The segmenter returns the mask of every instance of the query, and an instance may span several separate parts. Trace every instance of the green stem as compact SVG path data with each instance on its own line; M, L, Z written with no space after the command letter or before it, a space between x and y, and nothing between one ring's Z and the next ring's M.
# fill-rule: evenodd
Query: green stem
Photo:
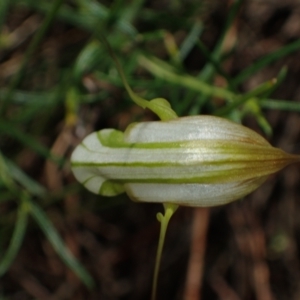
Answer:
M95 31L95 35L103 44L108 51L114 62L121 78L123 84L132 101L136 103L136 104L144 109L147 108L153 112L162 120L169 120L177 118L177 114L172 110L171 106L168 101L162 98L156 98L149 101L139 96L132 90L127 81L123 69L109 43L105 37L100 31Z
M173 214L174 214L178 207L178 205L166 203L164 203L165 214L159 213L157 214L157 218L160 223L161 223L160 230L159 240L156 257L154 273L153 280L152 291L151 300L155 300L156 298L157 287L158 279L158 275L160 267L162 252L166 233L169 222Z

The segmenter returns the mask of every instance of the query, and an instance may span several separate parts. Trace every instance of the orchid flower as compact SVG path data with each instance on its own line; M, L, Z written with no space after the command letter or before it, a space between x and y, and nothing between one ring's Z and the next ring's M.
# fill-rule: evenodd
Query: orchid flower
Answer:
M294 162L299 161L299 156L288 154L279 149L273 147L261 136L248 128L225 119L213 116L192 116L174 119L167 121L145 122L131 124L123 133L113 129L105 129L91 134L85 138L72 155L72 166L75 177L91 192L105 196L113 196L126 192L131 199L135 201L169 203L190 206L214 206L227 203L241 198L253 191L265 181L268 175L273 173Z

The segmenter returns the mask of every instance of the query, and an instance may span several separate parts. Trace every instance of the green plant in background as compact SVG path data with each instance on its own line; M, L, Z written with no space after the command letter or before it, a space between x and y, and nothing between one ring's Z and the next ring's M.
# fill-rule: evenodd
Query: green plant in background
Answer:
M125 133L118 131L104 131L100 135L104 151L123 151L120 163L124 165L128 162L123 156L130 147L134 150L153 151L153 147L160 147L162 155L172 148L181 153L181 160L192 151L208 149L199 138L178 141L177 134L172 141L165 141L163 137L156 138L152 123L158 128L178 126L180 132L186 132L188 127L183 120L192 120L192 131L206 120L214 133L218 135L218 130L226 128L222 147L217 147L214 140L209 142L210 159L213 150L217 162L209 175L201 171L203 183L217 189L218 183L228 187L235 183L241 168L254 160L254 153L261 151L254 169L244 172L240 191L236 186L229 198L218 197L213 190L208 191L209 200L231 201L248 193L260 185L269 174L298 159L270 146L263 138L244 127L216 117L190 117L177 119L177 115L199 115L202 111L240 123L248 115L252 115L266 135L272 135L272 129L264 115L263 109L278 109L290 111L300 111L299 103L271 99L271 94L283 81L287 73L286 68L282 68L275 80L271 80L246 93L241 93L241 85L250 77L279 59L299 50L300 40L295 41L263 57L250 66L234 76L227 74L222 65L233 49L224 53L224 41L243 1L234 1L228 14L223 31L220 35L213 51L209 51L201 40L204 24L190 13L196 11L200 1L195 1L187 11L190 17L171 21L173 28L167 24L168 31L183 29L187 34L178 48L171 33L162 29L164 16L144 7L144 1L138 0L127 3L117 0L109 8L97 1L85 0L69 1L72 5L60 0L50 2L25 0L13 1L5 0L0 2L0 25L4 24L9 12L14 6L24 8L46 16L32 39L20 65L19 71L14 73L7 88L0 88L0 101L1 167L0 204L17 203L8 216L0 216L0 227L6 230L1 231L0 248L0 276L4 275L13 263L23 243L31 216L63 261L89 287L93 287L93 278L69 251L52 222L47 210L66 196L77 192L79 187L69 184L54 192L50 191L35 178L30 177L18 165L18 156L28 149L38 157L53 163L58 168L68 169L68 158L66 153L61 154L53 153L48 144L42 142L44 137L53 134L51 128L63 121L67 128L76 128L76 123L80 118L80 107L90 105L100 105L112 97L109 89L103 89L96 93L89 93L82 83L85 74L91 74L98 80L112 86L122 88L123 84L137 105L151 110L163 120L153 123L142 122L127 128ZM82 31L93 37L70 56L72 61L69 65L56 65L51 70L54 74L51 84L33 85L34 81L40 82L44 75L47 61L29 68L32 59L52 24L57 20ZM195 203L182 203L187 196L174 203L161 192L156 194L163 198L152 197L151 191L159 192L157 185L164 179L158 171L153 190L149 188L147 200L165 202L165 214L158 213L158 220L162 223L155 272L153 295L155 294L161 252L167 225L178 204L194 205ZM130 184L134 178L128 173L129 178L107 181L103 184L101 193L113 195L127 190L134 200L139 198L129 191L136 187ZM199 49L206 58L207 62L199 73L191 75L185 68L185 60L193 48ZM98 40L94 30L100 24L125 70L118 76L115 64L108 59L106 45ZM144 147L146 143L140 136L132 137L149 124L149 135L155 137L150 148ZM148 44L155 43L168 51L169 61L153 54ZM0 48L9 49L14 47L12 37L3 32L0 38ZM145 20L154 28L147 32L140 31L133 21L139 18ZM115 114L124 111L131 105L126 97L113 108ZM227 84L222 87L216 87L213 80L217 76L222 77ZM238 152L240 160L226 164L229 156ZM267 152L276 163L272 166L264 159ZM154 76L149 80L145 74L138 76L142 68ZM171 183L179 186L187 177L182 176ZM83 170L99 173L91 160L90 167ZM140 88L141 97L133 93L129 86ZM149 102L143 99L151 99L160 94L172 104L160 98ZM232 178L225 178L224 170L232 170ZM263 160L267 167L260 170L259 159ZM175 12L183 8L174 5L171 9ZM232 133L245 137L243 142ZM174 168L172 161L165 167ZM180 186L185 196L188 190ZM64 109L65 120L60 117ZM117 179L109 176L103 179ZM178 166L175 176L182 166ZM6 140L15 142L5 144ZM150 180L148 176L143 184ZM7 232L12 232L11 238Z

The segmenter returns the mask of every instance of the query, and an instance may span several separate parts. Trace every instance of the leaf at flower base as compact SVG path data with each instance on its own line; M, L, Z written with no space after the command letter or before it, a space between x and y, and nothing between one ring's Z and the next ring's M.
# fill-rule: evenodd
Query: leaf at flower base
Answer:
M147 104L147 108L154 112L161 120L169 120L178 118L177 114L174 111L171 107L170 103L165 99L163 98L156 98L152 100Z

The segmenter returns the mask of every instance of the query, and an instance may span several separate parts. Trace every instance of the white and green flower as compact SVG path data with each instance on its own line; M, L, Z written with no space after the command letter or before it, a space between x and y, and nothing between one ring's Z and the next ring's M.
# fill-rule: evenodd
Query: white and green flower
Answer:
M298 156L288 154L279 149L273 147L262 137L250 129L222 118L211 116L191 116L162 121L134 123L129 126L124 133L113 129L106 129L89 134L75 150L71 158L74 175L87 189L95 193L106 196L113 196L126 192L132 200L146 202L171 203L190 206L213 206L227 203L245 196L261 185L269 175L281 169L289 164L300 160Z

